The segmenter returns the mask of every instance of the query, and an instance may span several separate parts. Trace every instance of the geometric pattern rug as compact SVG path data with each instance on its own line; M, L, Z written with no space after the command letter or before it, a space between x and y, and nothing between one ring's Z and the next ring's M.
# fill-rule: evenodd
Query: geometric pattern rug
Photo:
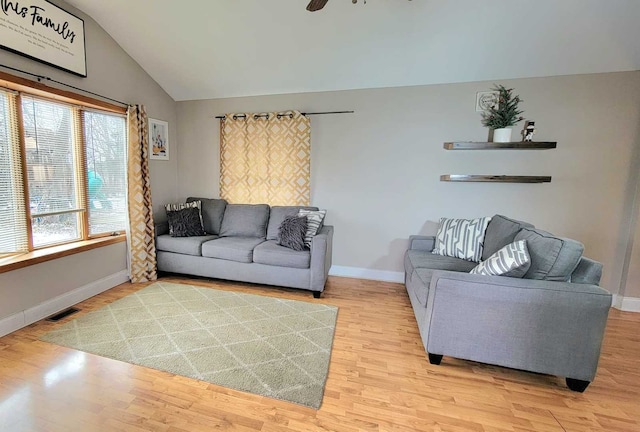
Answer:
M155 282L148 287L71 321L42 336L41 340L87 352L192 378L239 390L296 403L317 409L321 406L329 364L338 308L327 305L219 290L165 282Z

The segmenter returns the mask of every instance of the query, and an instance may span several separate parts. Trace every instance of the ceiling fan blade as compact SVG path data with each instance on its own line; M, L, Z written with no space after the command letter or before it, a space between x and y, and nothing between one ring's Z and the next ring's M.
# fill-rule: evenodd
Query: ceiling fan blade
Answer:
M325 6L328 1L329 0L311 0L306 9L311 12L320 10Z

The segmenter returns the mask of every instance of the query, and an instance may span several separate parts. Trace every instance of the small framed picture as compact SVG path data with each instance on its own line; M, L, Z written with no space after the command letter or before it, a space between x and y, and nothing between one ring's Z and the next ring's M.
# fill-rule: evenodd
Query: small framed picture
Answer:
M149 135L148 139L149 143L149 149L150 159L161 160L169 160L169 143L168 124L167 122L149 118Z
M499 92L495 91L487 91L483 92L477 92L476 97L476 112L483 112L490 108L497 108L498 106Z

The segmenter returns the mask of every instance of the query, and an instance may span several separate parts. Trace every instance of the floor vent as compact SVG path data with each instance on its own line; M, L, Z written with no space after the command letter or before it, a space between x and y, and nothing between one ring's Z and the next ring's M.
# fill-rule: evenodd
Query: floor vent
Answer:
M46 320L49 321L55 322L60 320L79 311L79 309L77 308L71 307L60 312L47 318Z

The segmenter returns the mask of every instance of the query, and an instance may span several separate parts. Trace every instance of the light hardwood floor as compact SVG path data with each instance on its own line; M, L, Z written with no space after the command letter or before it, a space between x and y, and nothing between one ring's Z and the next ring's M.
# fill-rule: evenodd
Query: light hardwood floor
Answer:
M307 292L199 279L169 277L162 280L334 305L340 307L327 384L321 410L315 410L85 353L39 341L38 337L60 324L41 321L0 339L0 432L38 431L145 431L182 432L224 430L241 431L640 431L640 315L611 310L597 377L584 394L569 392L561 378L518 371L445 357L440 366L430 365L426 357L407 295L403 285L342 278L330 278L323 298L316 300ZM124 284L79 304L83 311L62 321L70 320L138 290L146 285Z

